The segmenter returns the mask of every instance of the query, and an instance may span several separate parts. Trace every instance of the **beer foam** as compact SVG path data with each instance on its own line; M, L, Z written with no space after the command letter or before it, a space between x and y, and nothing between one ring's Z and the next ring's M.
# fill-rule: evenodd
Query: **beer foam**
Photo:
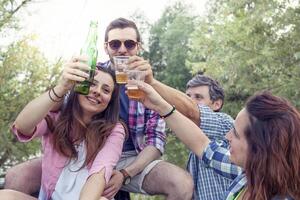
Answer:
M127 89L130 90L135 90L133 89L137 90L138 88L138 86L136 85L131 85L127 86Z

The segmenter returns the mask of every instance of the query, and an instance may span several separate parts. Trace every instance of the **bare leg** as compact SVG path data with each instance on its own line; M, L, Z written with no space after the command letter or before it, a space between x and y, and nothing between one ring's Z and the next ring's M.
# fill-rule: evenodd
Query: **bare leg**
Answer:
M11 200L37 200L37 199L28 195L17 191L6 189L2 190L0 190L0 199Z
M41 183L42 166L41 162L41 158L36 158L17 165L9 169L6 174L5 180L5 184L4 188L7 189L15 190L29 195L38 191L40 187Z
M143 184L143 188L147 193L152 194L161 194L165 195L167 200L190 200L192 199L194 184L193 186L193 181L191 176L188 172L184 170L179 167L164 161L157 164L150 172L145 178Z

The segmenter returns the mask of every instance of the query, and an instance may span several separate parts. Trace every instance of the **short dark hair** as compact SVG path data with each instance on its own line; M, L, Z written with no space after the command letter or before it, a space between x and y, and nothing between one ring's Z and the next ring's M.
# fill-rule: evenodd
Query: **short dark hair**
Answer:
M141 42L141 39L140 34L136 25L133 21L123 18L118 18L114 20L107 26L105 33L105 42L109 41L108 40L108 33L110 30L119 28L120 29L128 28L132 28L136 31L137 37L137 42Z
M219 110L221 110L221 109L223 105L225 96L223 88L221 86L218 81L215 80L210 77L205 75L197 74L187 83L186 88L187 89L191 87L206 86L208 85L210 98L213 102L220 99L221 101L222 99L222 104Z

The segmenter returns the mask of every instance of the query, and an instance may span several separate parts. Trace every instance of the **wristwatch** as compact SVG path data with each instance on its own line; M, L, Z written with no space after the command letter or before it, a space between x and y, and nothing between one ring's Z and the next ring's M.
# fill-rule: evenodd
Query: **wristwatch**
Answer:
M125 169L121 169L120 172L122 173L123 177L123 185L128 185L130 183L131 179L131 177Z

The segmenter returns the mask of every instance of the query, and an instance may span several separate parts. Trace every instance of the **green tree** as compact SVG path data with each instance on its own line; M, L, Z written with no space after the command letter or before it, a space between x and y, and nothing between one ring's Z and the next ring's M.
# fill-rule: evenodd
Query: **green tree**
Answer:
M18 143L11 133L10 128L17 115L28 102L44 91L57 78L59 65L61 65L60 61L53 65L49 64L49 63L38 49L30 44L33 38L27 37L10 45L5 53L1 55L2 59L0 65L0 113L0 149L2 149L0 156L0 165L2 168L23 160L39 152L39 141L32 142L29 144Z
M14 23L18 20L17 19L15 16L17 12L27 6L32 0L24 0L20 1L14 0L2 0L0 3L0 30L2 30L5 28L15 28L17 24L18 23Z
M43 70L39 72L38 66L47 68L48 64L38 49L30 45L33 38L30 36L7 46L2 45L0 51L0 82L1 86L0 91L0 147L1 151L0 155L0 174L6 171L4 167L27 157L36 152L37 148L37 143L33 143L25 147L25 146L16 142L16 140L9 131L11 123L25 103L34 97L36 92L40 92L42 88L40 88L41 82L45 82L47 75ZM33 0L24 0L20 1L14 0L2 0L0 3L0 33L4 41L6 36L19 29L18 24L18 19L17 14L27 6Z
M187 57L187 53L189 49L188 44L189 39L191 34L194 30L195 26L195 16L191 16L191 8L183 3L178 2L166 8L163 13L161 18L153 25L150 31L149 48L149 58L153 68L153 70L157 79L171 86L182 90L185 89L185 84L191 77L190 71L186 66L185 61Z
M195 16L191 15L191 7L180 2L179 2L167 7L164 11L160 19L151 27L149 41L149 58L152 65L155 77L159 80L177 89L184 90L187 82L191 77L190 71L185 62L188 55L187 53L189 49L188 43L191 35L195 28L196 22ZM165 156L166 160L185 168L187 157L187 151L183 144L178 141L178 139L169 133L166 148L166 152Z
M149 31L151 27L151 25L149 21L145 15L144 14L144 13L139 10L137 10L130 16L131 20L135 22L138 28L139 32L141 36L142 48L139 54L144 58L148 59L149 57L149 43L148 45L149 39Z
M258 91L264 89L271 90L276 94L289 98L295 105L300 106L298 99L300 96L298 86L300 84L299 73L299 59L300 43L298 39L300 35L299 28L300 23L299 12L299 4L292 5L289 1L250 1L246 0L236 1L233 0L229 1L213 1L210 6L211 13L201 21L198 29L194 32L190 45L191 49L187 62L193 71L206 71L206 73L221 81L225 89L227 96L227 103L225 105L225 110L234 116L244 103L246 98Z

